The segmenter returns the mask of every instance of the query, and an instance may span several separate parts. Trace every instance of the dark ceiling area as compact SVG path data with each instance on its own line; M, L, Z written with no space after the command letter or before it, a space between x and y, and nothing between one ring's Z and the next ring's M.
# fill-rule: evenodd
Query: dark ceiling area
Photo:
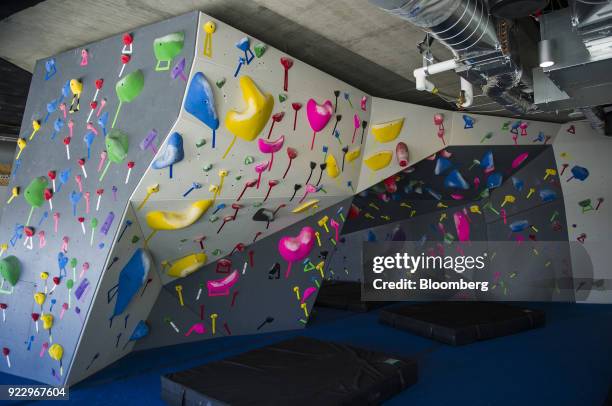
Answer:
M32 75L28 72L0 58L0 137L8 137L15 138L18 136L22 120L31 79Z
M17 138L21 125L32 74L9 62L0 58L0 137L4 137ZM44 0L23 0L13 1L3 0L0 4L0 23L13 14L42 2Z
M22 10L33 6L45 0L3 0L0 3L0 21Z

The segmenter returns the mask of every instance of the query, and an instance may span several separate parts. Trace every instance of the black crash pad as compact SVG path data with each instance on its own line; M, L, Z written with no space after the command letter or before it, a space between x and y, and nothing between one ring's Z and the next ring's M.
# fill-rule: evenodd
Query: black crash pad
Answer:
M462 345L474 342L508 335L543 326L545 322L545 315L543 311L524 308L501 303L483 302L435 302L423 304L412 304L381 310L379 314L379 322L451 345Z
M355 312L366 312L389 304L389 302L375 301L361 301L361 283L348 281L331 281L327 280L322 283L315 303L315 307L325 307L350 311Z
M184 406L199 405L318 405L357 405L378 404L417 382L417 365L415 361L336 343L298 337L187 370L162 376L162 399L170 405Z

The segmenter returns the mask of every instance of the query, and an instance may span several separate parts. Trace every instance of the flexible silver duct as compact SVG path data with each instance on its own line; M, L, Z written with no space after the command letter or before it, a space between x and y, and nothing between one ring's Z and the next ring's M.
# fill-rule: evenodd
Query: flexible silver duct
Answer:
M512 90L520 82L522 70L510 57L508 31L508 24L499 25L488 12L484 0L369 0L374 4L391 14L403 19L431 34L454 53L456 59L461 59L467 67L472 68L478 65L477 74L461 74L475 85L482 85L483 93L510 111L516 114L526 113L534 108L531 103L521 98L518 91ZM498 26L502 27L500 39L497 32Z
M489 52L495 51L498 47L497 37L495 31L493 19L488 13L483 0L373 0L369 1L391 14L406 20L430 33L437 39L451 49L456 55Z

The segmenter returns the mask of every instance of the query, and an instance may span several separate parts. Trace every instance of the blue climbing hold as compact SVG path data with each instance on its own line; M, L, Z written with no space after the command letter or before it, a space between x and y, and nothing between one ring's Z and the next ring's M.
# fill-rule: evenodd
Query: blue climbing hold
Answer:
M520 232L528 228L530 223L526 220L519 220L510 224L509 226L512 232Z
M514 177L512 177L513 186L514 186L517 191L522 191L524 187L524 183L521 179Z
M178 132L173 132L170 136L162 151L161 152L161 156L154 161L152 165L153 169L163 169L183 160L184 159L183 138Z
M440 175L447 171L449 169L453 167L453 165L449 159L443 157L439 157L436 161L434 172L435 175Z
M117 298L111 319L116 316L124 312L132 299L145 283L151 267L151 259L148 253L143 248L137 248L134 252L131 258L121 271L119 275L118 284L107 292L107 298L109 303L116 294Z
M488 173L494 170L494 161L493 152L489 150L484 154L480 161L480 167L483 169L485 173Z
M469 185L458 170L454 169L445 177L444 183L445 187L450 188L460 189L467 190L469 189Z
M145 321L141 319L135 327L129 339L131 341L136 341L147 336L149 333L149 328Z
M487 188L491 189L499 187L502 183L503 181L503 177L501 173L497 172L490 174L487 179Z
M554 190L548 189L544 189L540 190L539 195L542 201L545 202L550 202L556 200L557 196L556 192Z
M219 119L215 107L214 93L210 85L205 76L202 72L197 72L193 77L190 83L184 105L186 111L191 114L214 131L219 128Z

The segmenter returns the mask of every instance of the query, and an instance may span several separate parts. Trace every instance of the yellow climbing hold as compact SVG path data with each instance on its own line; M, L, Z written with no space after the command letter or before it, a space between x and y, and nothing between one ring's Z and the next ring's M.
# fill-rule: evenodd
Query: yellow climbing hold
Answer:
M242 92L243 98L247 105L246 109L240 112L231 110L227 113L225 120L225 124L228 130L235 136L247 141L253 141L259 134L265 126L271 115L274 104L274 97L269 93L262 93L257 86L249 76L240 76L240 87Z
M353 150L352 150L347 153L345 158L347 162L351 162L355 160L360 157L361 153L361 148L357 148Z
M301 204L292 210L292 213L300 213L306 211L306 210L315 206L319 203L319 199L312 199Z
M40 318L43 323L43 328L46 330L50 330L53 324L53 322L54 318L52 314L48 313L45 313L40 316Z
M367 167L373 171L377 171L384 168L388 166L392 159L393 153L394 152L386 150L388 151L380 151L368 157L364 161Z
M61 360L63 356L63 348L61 345L57 344L53 344L49 347L48 352L51 358L57 361L61 361Z
M38 292L34 294L34 299L36 303L40 306L42 306L44 303L46 299L46 295L45 294L41 292Z
M378 142L384 143L392 141L396 139L400 133L404 122L404 118L399 119L383 123L377 124L371 126L371 130L374 137Z
M180 212L166 211L149 211L146 216L146 221L149 227L154 230L175 230L187 227L196 222L208 209L214 201L209 199L195 202L189 207Z
M328 153L326 157L326 165L327 163L326 169L327 175L331 178L335 178L340 174L340 170L338 166L337 162L333 154L329 153Z
M207 255L204 253L194 253L183 257L173 262L167 272L169 276L178 278L187 276L194 272L206 264L207 260Z

